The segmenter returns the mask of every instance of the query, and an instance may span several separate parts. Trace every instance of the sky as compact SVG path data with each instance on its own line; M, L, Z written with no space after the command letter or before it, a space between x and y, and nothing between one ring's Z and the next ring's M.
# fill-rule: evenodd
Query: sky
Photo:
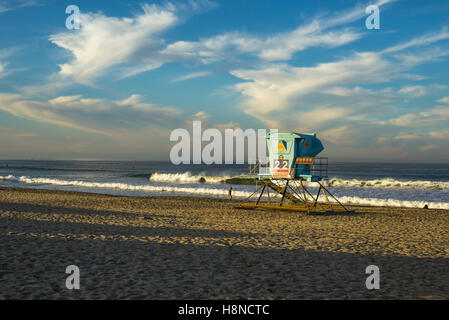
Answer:
M0 0L0 159L169 160L171 131L180 127L192 131L192 120L202 120L204 128L276 129L304 133L315 132L326 148L322 155L337 161L449 163L449 2L444 0L300 1L237 0L121 1ZM379 7L380 29L368 29L365 22L370 15L365 10L371 4ZM68 5L76 5L80 11L80 29L67 29L66 22L73 12L65 13Z

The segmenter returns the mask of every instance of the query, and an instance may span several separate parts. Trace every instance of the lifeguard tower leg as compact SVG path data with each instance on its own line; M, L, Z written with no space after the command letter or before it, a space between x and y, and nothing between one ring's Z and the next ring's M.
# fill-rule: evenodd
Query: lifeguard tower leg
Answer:
M320 183L318 182L320 185L322 189L323 187L323 194L325 190L340 206L344 208L344 210L349 211L333 194Z
M266 188L266 184L264 184L262 190L258 199L256 203L257 204L259 204L260 201Z
M287 191L288 183L290 181L286 180L286 184L283 191L283 194L280 205L281 207L284 201L285 195Z

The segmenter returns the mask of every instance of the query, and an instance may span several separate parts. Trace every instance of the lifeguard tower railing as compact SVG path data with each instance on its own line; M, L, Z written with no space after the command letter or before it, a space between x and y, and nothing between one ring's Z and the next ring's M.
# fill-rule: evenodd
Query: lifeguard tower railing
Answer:
M309 166L306 171L307 171L308 175L313 176L321 177L324 179L328 178L328 157L315 157L310 164L306 164ZM271 176L270 162L263 164L259 161L254 164L249 164L249 175L254 176ZM299 169L296 165L293 169L294 171L294 176L296 177L298 171L305 172L304 168Z
M328 157L315 157L313 158L299 158L295 159L295 165L285 177L280 177L276 175L272 175L274 171L269 162L265 164L258 162L249 166L251 176L256 176L256 191L246 198L240 206L243 207L251 207L294 210L303 210L309 213L312 211L348 211L346 207L320 182L328 177ZM318 189L316 195L313 195L303 182L312 182L317 184ZM320 193L325 198L320 200ZM284 203L287 199L290 203ZM265 194L265 200L262 199Z

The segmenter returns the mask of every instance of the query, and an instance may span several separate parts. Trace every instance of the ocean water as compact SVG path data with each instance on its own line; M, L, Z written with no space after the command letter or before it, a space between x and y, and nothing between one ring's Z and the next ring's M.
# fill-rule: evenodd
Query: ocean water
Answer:
M168 162L93 161L42 161L20 160L0 160L0 186L22 187L90 192L119 195L153 196L157 195L196 196L220 198L227 198L228 190L231 185L233 198L243 198L255 191L254 180L248 177L248 165L174 165ZM345 163L329 162L329 180L325 182L329 189L342 203L349 204L422 207L426 204L431 208L449 209L449 164ZM310 185L311 190L315 191L314 186Z

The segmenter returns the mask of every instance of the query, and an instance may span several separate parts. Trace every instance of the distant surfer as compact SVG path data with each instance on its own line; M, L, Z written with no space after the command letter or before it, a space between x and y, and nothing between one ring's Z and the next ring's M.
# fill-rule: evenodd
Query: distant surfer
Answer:
M228 191L229 200L232 200L232 187L230 187Z
M424 209L429 209L427 204L425 204L423 208Z

